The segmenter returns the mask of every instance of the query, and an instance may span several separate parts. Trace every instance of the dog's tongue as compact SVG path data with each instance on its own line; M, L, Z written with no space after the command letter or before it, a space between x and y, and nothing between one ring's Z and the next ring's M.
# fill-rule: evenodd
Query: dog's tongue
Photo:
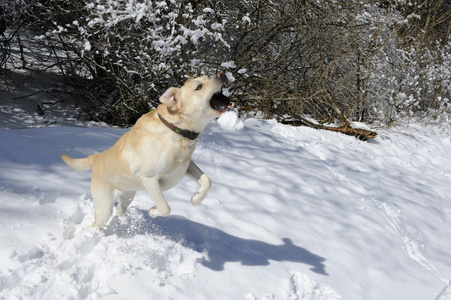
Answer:
M213 109L223 112L234 107L234 103L231 102L230 99L221 92L218 93L213 95L212 99L210 100L210 104Z

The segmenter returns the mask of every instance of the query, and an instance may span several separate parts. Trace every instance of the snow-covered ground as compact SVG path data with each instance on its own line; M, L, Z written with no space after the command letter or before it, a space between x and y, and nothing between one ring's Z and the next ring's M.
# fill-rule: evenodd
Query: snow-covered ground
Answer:
M93 126L72 127L55 124L49 127L31 128L45 121L40 117L20 121L30 115L3 107L1 111L0 152L0 299L317 299L416 300L451 299L451 256L451 126L445 123L441 126L429 126L419 123L379 130L377 138L369 142L332 132L283 125L268 120L246 119L233 130L223 130L215 120L204 133L193 158L212 180L212 188L202 206L192 207L189 199L198 186L187 179L165 194L173 210L171 217L151 219L146 212L154 204L145 192L138 193L125 218L112 218L104 234L92 229L93 207L89 191L90 173L76 173L59 159L63 153L79 157L102 151L111 146L126 130Z

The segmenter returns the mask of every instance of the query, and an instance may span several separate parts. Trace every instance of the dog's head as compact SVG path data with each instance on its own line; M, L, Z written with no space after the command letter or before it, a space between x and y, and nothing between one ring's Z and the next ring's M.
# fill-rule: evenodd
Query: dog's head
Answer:
M179 114L192 120L207 121L207 122L219 116L228 109L233 107L234 104L230 102L230 99L222 94L221 89L227 81L227 77L222 71L212 78L205 76L187 80L181 88L170 87L160 98L160 102L167 106L169 111Z

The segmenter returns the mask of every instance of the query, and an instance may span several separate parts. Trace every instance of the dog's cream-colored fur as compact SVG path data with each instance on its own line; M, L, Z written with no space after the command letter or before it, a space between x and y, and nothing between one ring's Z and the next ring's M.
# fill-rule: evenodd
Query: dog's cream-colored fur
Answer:
M149 210L149 214L153 217L169 215L171 210L162 192L176 186L185 175L198 182L200 186L191 199L192 205L199 206L206 196L211 184L210 180L191 159L197 141L188 139L166 127L160 119L159 115L177 127L199 133L203 131L209 121L219 116L224 110L216 110L211 107L210 100L214 94L220 91L223 85L228 80L223 72L211 78L205 76L189 80L180 88L170 87L160 98L161 104L154 110L142 116L130 130L126 133L109 149L101 153L92 155L86 158L76 159L62 154L62 159L72 168L79 171L92 169L91 188L92 197L95 207L95 216L94 227L102 228L112 215L116 197L120 199L117 209L117 215L121 216L133 199L137 190L146 190L157 204Z

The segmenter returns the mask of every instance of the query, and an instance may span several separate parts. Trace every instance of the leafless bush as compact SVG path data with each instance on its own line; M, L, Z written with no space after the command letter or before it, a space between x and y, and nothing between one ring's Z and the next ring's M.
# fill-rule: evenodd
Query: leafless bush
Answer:
M320 122L331 122L335 120L378 121L386 123L402 116L418 112L445 111L450 97L450 3L446 0L405 1L296 0L292 1L255 0L237 1L227 0L139 1L85 0L81 1L42 0L38 1L6 2L1 4L2 57L0 61L5 69L10 43L14 39L21 52L26 48L42 61L40 65L65 75L73 86L80 105L93 119L124 126L132 124L141 114L157 104L158 97L168 86L179 85L189 76L212 73L222 69L236 79L231 85L231 95L244 111L258 111L266 117L284 119L310 115ZM22 55L22 67L39 67L32 61Z
M82 1L43 0L29 3L23 2L19 3L21 26L15 26L11 20L2 31L6 33L14 32L12 36L20 47L28 47L27 51L34 52L45 51L46 55L40 54L34 57L33 62L24 60L24 66L38 60L41 64L40 68L49 68L66 76L79 105L95 120L123 126L131 124L143 113L158 104L158 97L168 86L181 84L189 75L203 73L217 66L217 62L211 59L217 51L228 51L228 43L221 37L224 27L214 11L190 1L118 1L104 0ZM24 43L18 40L25 37L34 43Z

